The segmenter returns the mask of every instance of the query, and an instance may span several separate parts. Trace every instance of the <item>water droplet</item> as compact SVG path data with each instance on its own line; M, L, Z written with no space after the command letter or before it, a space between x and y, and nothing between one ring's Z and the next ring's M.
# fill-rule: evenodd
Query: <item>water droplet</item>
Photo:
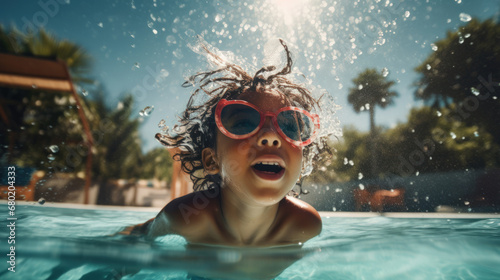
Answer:
M358 85L358 90L362 90L363 89L363 85L359 84L361 85Z
M427 70L431 70L431 68L432 68L430 64L426 64L426 68Z
M103 24L104 23L100 22L98 24L99 27L103 28Z
M192 29L187 29L189 30L185 31L185 35L189 37L193 37L196 36L196 32Z
M354 162L351 160L349 160L349 165L354 166Z
M475 137L479 137L479 133L476 131L475 130L474 135Z
M466 205L469 205L471 203L468 201L464 201L465 206Z
M404 17L405 16L407 19L410 15L410 12L409 11L405 11Z
M138 113L142 116L149 116L154 110L154 106L148 106L146 107Z
M456 139L457 136L456 135L454 132L450 132L450 137L451 135L452 139Z
M47 201L43 198L40 198L38 201L38 204L42 205Z
M360 190L364 190L365 188L366 187L362 184L359 184L359 188Z
M152 32L156 35L158 32L156 29L152 29Z
M215 18L216 23L217 22L220 22L222 20L222 16L219 14L217 14Z
M136 62L134 65L135 68L140 68L140 63ZM147 68L147 67L146 66L146 68Z
M164 119L163 119L158 123L158 127L161 128L165 127L166 125L166 123Z
M32 84L32 88L35 89L39 87L35 84Z
M471 87L471 91L473 95L474 94L476 96L477 96L481 93L480 92L477 88L473 87Z
M459 15L460 21L464 22L468 22L473 18L468 14L464 13L460 13Z
M440 111L436 111L437 116L440 117L442 116L442 113Z
M56 145L52 145L47 148L53 153L57 153L59 151L59 147Z
M88 91L84 89L83 88L81 92L83 96L88 96Z
M383 77L387 77L389 73L389 70L388 69L384 67L382 70L382 75Z
M438 47L433 43L431 43L431 48L433 51L437 51L438 49Z
M361 173L362 172L358 173L358 180L361 180L363 178L363 174Z
M427 201L429 201L429 196L426 196L425 199Z
M366 103L364 107L367 109L365 110L370 110L370 104L367 103L367 105Z
M459 36L459 44L462 44L464 42L464 38L461 36Z
M416 174L414 175L419 176L419 171L416 171Z
M168 35L166 40L168 45L173 45L177 44L177 41L176 41L174 36L172 35Z
M336 188L335 191L337 193L342 192L342 189L338 188Z
M348 159L346 158L345 157L343 162L345 166L346 165L348 164Z
M46 157L51 161L55 160L55 156L52 154L50 154Z
M472 35L469 33L468 33L464 35L464 38L468 38Z

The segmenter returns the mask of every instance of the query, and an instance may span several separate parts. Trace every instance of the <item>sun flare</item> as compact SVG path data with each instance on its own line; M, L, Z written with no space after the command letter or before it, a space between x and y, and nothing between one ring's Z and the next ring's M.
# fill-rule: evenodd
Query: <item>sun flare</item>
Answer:
M273 0L272 2L277 11L279 15L283 16L285 24L288 25L292 24L296 18L304 16L303 12L305 7L307 7L310 1L308 0Z

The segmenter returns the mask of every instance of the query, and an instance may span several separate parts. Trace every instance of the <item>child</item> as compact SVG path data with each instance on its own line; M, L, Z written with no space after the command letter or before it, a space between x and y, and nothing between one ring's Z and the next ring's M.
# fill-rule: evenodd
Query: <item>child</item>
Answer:
M321 218L316 210L308 204L296 198L287 195L310 168L314 155L326 148L324 137L319 137L319 116L309 112L318 109L318 102L312 96L310 90L285 78L291 71L292 61L288 47L280 40L286 55L286 65L278 72L274 66L264 67L251 77L237 65L229 63L204 43L200 43L201 51L218 68L213 71L203 72L193 76L184 85L197 85L180 120L180 124L167 134L157 134L156 138L167 147L182 150L173 159L181 161L183 170L189 174L194 186L195 192L176 199L167 204L155 218L125 230L129 234L145 234L151 238L168 234L182 235L191 244L206 244L236 246L260 246L299 245L320 233L322 228ZM201 95L202 104L196 104Z

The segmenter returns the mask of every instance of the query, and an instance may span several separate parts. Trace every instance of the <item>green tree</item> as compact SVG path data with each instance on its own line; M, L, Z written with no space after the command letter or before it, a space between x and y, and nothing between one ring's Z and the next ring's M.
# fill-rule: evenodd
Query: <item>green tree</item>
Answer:
M394 176L403 177L417 174L453 171L453 170L480 169L498 166L500 155L500 146L493 141L492 135L478 125L471 125L448 118L454 110L445 108L439 111L427 106L413 108L409 113L407 122L399 124L391 129L378 129L377 133L376 144L379 151L377 177L381 178ZM332 145L336 152L334 161L323 174L330 174L335 170L335 179L339 181L352 181L364 178L370 172L371 164L370 159L365 155L369 153L370 147L368 133L361 132L353 127L345 127L343 140Z
M389 89L396 83L393 81L388 81L386 77L383 73L379 73L376 69L367 69L352 80L354 87L349 89L348 98L348 102L352 105L355 112L368 111L370 116L370 120L371 164L371 169L370 176L374 176L376 172L377 161L376 146L375 108L377 106L384 108L390 105L394 104L394 98L398 96L398 93Z
M141 170L141 178L155 178L159 180L166 181L170 181L172 176L172 172L173 160L170 154L166 148L155 148L144 155L143 164Z
M358 131L354 126L348 126L343 128L343 136L342 140L332 144L336 151L334 160L330 169L334 169L337 175L338 181L353 181L365 176L371 172L371 165L370 158L366 156L369 152L369 133Z
M34 89L26 90L0 87L0 108L2 115L0 126L0 142L2 149L2 159L13 164L35 167L42 170L56 166L58 170L68 172L82 170L81 156L74 157L62 146L81 149L80 145L83 141L82 136L82 127L78 117L78 112L73 97L67 93L59 92L49 92L44 90ZM84 82L91 82L87 75L91 72L92 58L77 44L64 40L59 40L42 29L37 33L32 32L25 34L13 28L7 30L0 26L0 52L28 56L47 57L64 61L68 66L75 81ZM56 144L59 150L56 154L48 148ZM87 109L82 101L83 108ZM9 147L7 151L4 147Z
M416 84L415 97L424 101L435 108L447 108L452 109L451 118L455 120L463 121L470 125L478 125L487 130L493 136L495 143L500 143L500 131L498 127L500 116L498 112L500 108L499 90L500 72L500 24L491 19L482 22L476 19L472 20L454 32L449 31L445 38L434 43L434 50L415 70L421 75Z

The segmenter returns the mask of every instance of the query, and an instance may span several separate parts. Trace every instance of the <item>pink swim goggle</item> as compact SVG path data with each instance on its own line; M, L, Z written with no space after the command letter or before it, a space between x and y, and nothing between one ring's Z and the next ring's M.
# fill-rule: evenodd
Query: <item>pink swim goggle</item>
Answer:
M251 137L263 127L266 117L271 117L273 125L280 136L288 142L295 146L306 146L313 142L317 136L320 127L318 115L309 112L300 108L290 106L281 108L276 112L264 112L260 110L254 105L246 101L240 100L231 100L221 99L216 106L215 115L215 119L217 126L222 133L227 136L234 139L245 139Z

